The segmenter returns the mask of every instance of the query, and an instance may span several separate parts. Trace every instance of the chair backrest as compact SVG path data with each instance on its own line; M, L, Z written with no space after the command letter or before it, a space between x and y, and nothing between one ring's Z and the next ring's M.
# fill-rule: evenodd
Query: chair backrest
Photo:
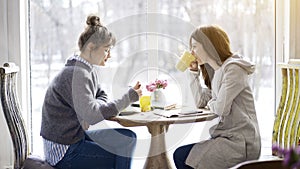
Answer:
M27 133L23 118L22 117L19 100L17 95L16 88L17 74L20 68L13 63L5 63L0 69L0 74L1 78L0 83L0 90L1 102L6 121L8 126L12 141L13 145L14 155L14 168L17 169L22 168L24 161L27 157L29 153L28 144Z
M281 68L282 78L282 85L281 96L275 119L273 130L272 144L282 149L293 148L299 146L300 130L300 102L299 79L299 75L300 65L291 63L289 64L280 64L279 67ZM275 150L271 153L276 156L282 155Z

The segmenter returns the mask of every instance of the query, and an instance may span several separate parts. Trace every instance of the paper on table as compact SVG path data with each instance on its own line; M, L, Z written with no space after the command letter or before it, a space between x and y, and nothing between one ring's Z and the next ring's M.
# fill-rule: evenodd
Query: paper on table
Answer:
M155 109L170 110L176 108L176 103L170 103L163 105L158 105L154 104L151 106Z
M186 117L202 115L206 115L208 113L203 113L203 111L202 110L194 109L184 110L186 109L176 109L172 110L164 111L158 110L154 110L154 114L165 117L169 118L172 117Z

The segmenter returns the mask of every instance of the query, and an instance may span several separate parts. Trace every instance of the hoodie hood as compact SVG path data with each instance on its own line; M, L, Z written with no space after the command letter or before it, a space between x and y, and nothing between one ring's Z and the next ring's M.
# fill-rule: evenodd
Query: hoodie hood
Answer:
M246 70L247 73L250 74L254 73L255 69L255 64L249 61L244 60L241 56L237 55L233 55L233 56L227 59L224 63L224 67L225 67L230 64L236 64L243 68L245 70Z

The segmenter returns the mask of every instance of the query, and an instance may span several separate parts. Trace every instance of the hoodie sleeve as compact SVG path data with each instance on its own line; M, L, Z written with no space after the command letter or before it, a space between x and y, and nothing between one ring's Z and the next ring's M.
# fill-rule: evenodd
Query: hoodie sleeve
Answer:
M197 72L190 72L189 75L190 82L190 86L194 100L195 104L198 108L202 108L206 106L208 102L212 97L211 94L211 90L207 88L205 88L201 86L199 76L200 72L199 71Z
M217 114L220 116L226 116L230 113L231 107L232 104L234 100L239 94L246 86L248 81L248 75L247 71L238 65L236 64L228 64L224 69L224 74L222 79L220 83L220 88L216 95L213 99L209 101L208 105L210 109L212 112Z

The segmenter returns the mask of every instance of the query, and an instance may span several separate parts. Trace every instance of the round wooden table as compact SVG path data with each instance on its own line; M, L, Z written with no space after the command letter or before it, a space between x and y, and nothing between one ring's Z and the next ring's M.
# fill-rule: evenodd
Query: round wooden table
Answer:
M167 131L170 124L180 124L198 122L208 121L212 120L217 117L217 115L209 112L209 110L203 109L197 109L197 111L202 110L203 112L193 116L185 117L171 117L169 118L157 115L156 113L164 113L165 110L161 110L155 109L154 111L146 112L138 112L138 108L137 111L131 110L133 111L127 111L122 114L122 113L118 116L112 118L109 120L115 121L125 127L142 126L147 126L148 130L151 135L151 142L149 151L144 168L147 169L172 169L166 150L165 138L165 134Z

